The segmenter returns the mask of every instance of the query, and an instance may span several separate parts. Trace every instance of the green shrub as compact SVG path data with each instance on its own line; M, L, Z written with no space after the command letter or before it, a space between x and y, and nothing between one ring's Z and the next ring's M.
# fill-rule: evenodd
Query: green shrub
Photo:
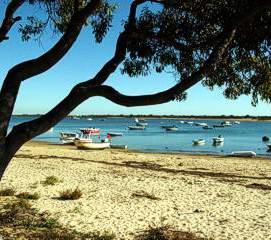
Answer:
M45 186L52 185L56 185L58 183L62 182L61 180L54 176L50 176L46 177L45 181L44 181L41 183Z
M34 194L27 192L24 192L17 194L16 197L22 199L32 200L36 200L40 198L40 195L37 193L32 193Z

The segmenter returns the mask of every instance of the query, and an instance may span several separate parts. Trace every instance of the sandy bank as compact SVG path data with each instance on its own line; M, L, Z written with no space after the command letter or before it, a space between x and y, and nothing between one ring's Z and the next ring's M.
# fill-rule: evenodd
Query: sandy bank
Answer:
M116 150L94 151L85 151L77 150L72 146L49 145L44 143L30 143L23 147L12 161L3 180L0 184L0 188L13 187L19 192L25 191L38 192L42 197L38 200L33 202L34 207L42 211L47 211L59 219L62 224L82 232L97 231L109 231L115 233L119 239L133 239L133 235L139 231L146 229L150 225L162 225L169 224L179 229L191 231L200 235L220 240L271 239L270 233L271 225L271 191L260 189L261 185L271 186L271 160L265 159L253 159L231 158L215 156L196 156L180 154L157 154L133 152ZM81 188L84 197L75 201L61 201L57 199L60 191L77 187ZM42 182L46 177L52 175L56 176L64 181L54 186L43 186ZM144 191L159 199L155 200L144 197L138 197L137 194Z

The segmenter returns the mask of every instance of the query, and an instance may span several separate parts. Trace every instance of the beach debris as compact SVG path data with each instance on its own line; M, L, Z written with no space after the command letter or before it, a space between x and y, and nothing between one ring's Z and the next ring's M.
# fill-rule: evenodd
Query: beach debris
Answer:
M162 167L161 165L156 163L150 162L145 162L129 161L124 161L123 163L128 166L135 167L150 169L158 169Z
M141 191L137 191L135 192L131 195L132 197L147 198L153 200L161 200L161 198L157 197L153 194L151 194L142 190Z
M271 190L271 186L263 184L255 183L251 183L253 184L249 184L244 187L248 188L257 189L268 191L266 190Z
M206 240L208 239L195 235L194 233L178 230L174 229L174 228L169 226L153 227L150 226L148 230L143 231L138 234L135 239L138 240ZM211 240L210 237L209 240Z

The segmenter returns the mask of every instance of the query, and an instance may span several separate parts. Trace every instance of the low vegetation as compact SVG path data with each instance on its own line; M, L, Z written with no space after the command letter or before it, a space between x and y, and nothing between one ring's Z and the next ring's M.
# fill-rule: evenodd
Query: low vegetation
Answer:
M82 194L83 195L82 191L78 188L77 188L74 190L71 189L61 192L60 193L59 199L62 200L76 200L80 198L81 198Z
M51 185L55 185L61 182L63 182L55 176L49 176L47 177L46 177L45 181L44 181L41 183L45 186Z
M38 213L31 205L27 200L21 199L18 201L12 202L5 205L4 206L2 211L0 211L0 234L5 240L24 239L47 240L102 240L111 240L115 239L115 235L111 233L90 233L84 234L61 227L57 220L52 218L46 213Z
M142 232L136 236L136 240L207 240L207 239L197 236L195 234L188 232L181 231L175 230L172 228L168 226L164 226L162 227L151 227L147 230ZM208 239L208 240L210 240L212 239Z
M0 191L0 196L14 196L15 194L15 190L12 188L6 188L1 190Z
M36 200L40 198L40 195L37 193L32 193L34 194L27 192L24 192L17 194L16 197L21 199L32 200Z

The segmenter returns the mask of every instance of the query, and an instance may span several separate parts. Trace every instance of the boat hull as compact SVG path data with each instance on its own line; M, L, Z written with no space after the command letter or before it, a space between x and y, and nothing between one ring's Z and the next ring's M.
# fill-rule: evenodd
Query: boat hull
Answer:
M96 142L88 142L80 141L76 141L75 144L78 149L93 150L102 150L110 147L110 143L108 142L100 142L102 143Z

